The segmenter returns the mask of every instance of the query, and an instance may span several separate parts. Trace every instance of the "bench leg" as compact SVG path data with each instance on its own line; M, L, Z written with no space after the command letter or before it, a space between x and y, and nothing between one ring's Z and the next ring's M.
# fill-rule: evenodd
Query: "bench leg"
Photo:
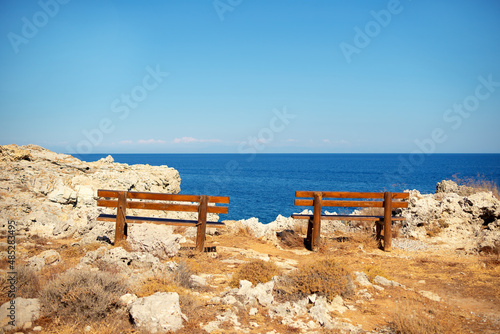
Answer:
M382 241L382 236L381 234L383 226L383 220L379 220L381 221L376 221L375 225L376 227L376 239L378 243L378 247L380 247L382 246L381 239Z
M119 191L118 194L118 203L116 220L115 235L114 245L116 245L123 240L125 240L125 235L126 213L126 205L127 191Z
M319 248L320 240L321 218L322 198L322 193L314 193L314 202L313 223L311 243L311 250L316 252Z
M306 241L306 247L307 249L312 251L313 250L312 246L313 234L313 220L311 217L308 221L308 225Z
M392 193L390 192L385 192L384 195L384 251L388 251L387 252L391 251L392 245Z
M198 221L197 228L196 249L199 253L204 251L204 245L206 237L206 225L207 215L208 197L205 195L201 197L200 204L198 208Z

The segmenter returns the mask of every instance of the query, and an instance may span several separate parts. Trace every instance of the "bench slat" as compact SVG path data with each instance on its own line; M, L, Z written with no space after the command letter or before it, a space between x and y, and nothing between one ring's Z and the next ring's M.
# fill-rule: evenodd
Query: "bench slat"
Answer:
M201 196L197 195L171 194L159 193L137 192L127 192L127 198L136 199L165 200L163 201L177 201L198 202L201 200ZM208 196L208 203L214 203L229 204L229 197L225 196ZM110 190L98 190L98 197L117 198L118 196L118 191Z
M384 199L384 192L374 192L322 192L322 199L329 198L357 198ZM295 197L303 197L307 198L308 197L312 198L315 191L296 191ZM409 193L398 193L394 192L396 193L392 193L392 199L409 199Z
M156 210L171 211L194 212L198 212L198 205L174 204L164 203L144 202L140 202L126 201L126 207L132 209L139 209ZM116 208L119 203L115 200L106 200L100 199L96 202L98 206ZM207 209L207 213L211 213L228 214L228 207L209 206Z
M382 219L383 221L384 217L385 216L364 216L358 215L360 216L354 215L321 215L321 219L324 220L351 220L355 221L358 220L377 221ZM291 218L298 219L309 219L313 217L313 215L301 214L292 214ZM398 217L392 216L392 220L397 221L401 221L406 219L403 217Z
M126 216L127 223L142 223L165 224L175 226L181 226L196 227L199 221L195 220L182 220L166 218L150 217ZM97 217L97 221L109 221L114 222L116 219L116 215L102 214ZM221 222L207 222L207 227L219 228L225 226L225 224Z
M379 207L383 207L383 201L341 201L323 200L321 203L322 207ZM295 199L295 206L313 206L313 200L305 199ZM392 208L408 208L408 202L404 202L392 201Z

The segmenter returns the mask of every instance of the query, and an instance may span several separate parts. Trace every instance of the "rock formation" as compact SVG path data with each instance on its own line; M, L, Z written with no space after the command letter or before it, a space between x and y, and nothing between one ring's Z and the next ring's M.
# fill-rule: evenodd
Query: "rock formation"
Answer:
M114 223L96 222L95 218L106 208L96 208L97 189L103 189L173 193L180 193L180 175L175 169L164 166L134 165L115 163L111 157L94 162L83 162L69 155L55 153L35 145L21 146L9 145L0 147L0 221L15 220L18 229L43 236L62 237L90 235L89 240L95 241L96 237L106 235L113 240L114 234Z
M435 194L421 194L416 190L410 191L409 208L401 211L406 220L403 224L402 232L403 236L423 240L429 240L441 243L454 249L462 249L466 252L486 251L500 247L500 201L491 192L483 191L464 186L460 186L452 181L444 180L437 185Z

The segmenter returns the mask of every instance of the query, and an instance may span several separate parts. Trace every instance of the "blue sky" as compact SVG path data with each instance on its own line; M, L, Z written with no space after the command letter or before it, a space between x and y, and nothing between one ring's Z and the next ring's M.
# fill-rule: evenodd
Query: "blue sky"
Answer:
M328 153L436 153L475 152L500 153L500 3L496 1L432 1L428 0L352 1L203 0L197 1L82 1L76 0L6 1L0 2L0 144L37 144L58 152L73 153L219 153L323 152Z

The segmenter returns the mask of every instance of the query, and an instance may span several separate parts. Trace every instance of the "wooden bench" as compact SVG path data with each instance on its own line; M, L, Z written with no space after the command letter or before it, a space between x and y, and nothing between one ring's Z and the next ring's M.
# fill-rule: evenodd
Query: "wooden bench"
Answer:
M297 191L295 195L295 206L314 206L313 215L297 214L293 214L291 218L298 219L309 219L306 243L312 251L316 251L319 245L320 237L321 220L341 220L364 221L372 221L376 222L377 241L381 239L381 235L382 227L384 230L384 251L391 251L392 236L391 227L393 221L400 221L406 219L403 217L397 217L392 215L393 208L408 208L408 202L402 201L409 198L409 193L396 193L386 192L382 193L372 192L326 192L304 191ZM365 208L369 207L384 208L384 216L352 215L328 215L322 214L322 207L356 207Z
M97 205L103 207L117 208L116 215L108 214L100 214L97 221L116 221L115 238L115 245L126 238L126 229L127 223L148 223L178 226L197 227L196 250L202 252L204 248L207 227L218 228L225 226L223 222L207 222L207 213L228 214L228 206L222 206L208 205L212 203L229 204L229 197L198 195L167 194L163 193L133 192L109 190L98 190L98 196L109 199L97 199ZM126 216L127 209L139 209L163 211L190 212L198 212L198 220L190 220L150 217Z

